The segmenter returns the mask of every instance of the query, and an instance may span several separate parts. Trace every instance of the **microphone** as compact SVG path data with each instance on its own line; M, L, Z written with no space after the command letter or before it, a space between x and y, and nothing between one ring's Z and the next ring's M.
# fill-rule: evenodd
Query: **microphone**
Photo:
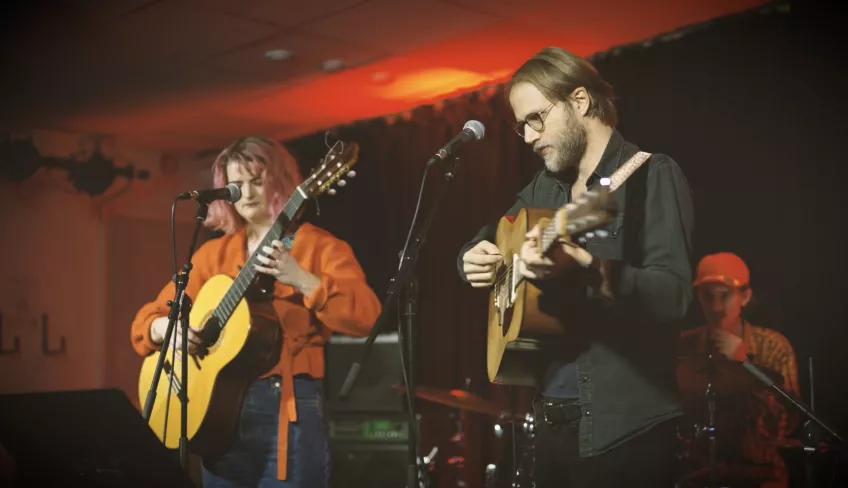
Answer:
M241 198L241 191L238 185L234 183L230 183L223 188L208 189L202 190L196 190L179 194L177 198L180 199L191 199L196 200L200 203L208 204L209 203L216 200L227 200L234 203Z
M485 128L483 124L476 120L468 120L465 124L461 132L443 147L428 161L427 166L430 166L451 156L469 142L483 139L485 132Z

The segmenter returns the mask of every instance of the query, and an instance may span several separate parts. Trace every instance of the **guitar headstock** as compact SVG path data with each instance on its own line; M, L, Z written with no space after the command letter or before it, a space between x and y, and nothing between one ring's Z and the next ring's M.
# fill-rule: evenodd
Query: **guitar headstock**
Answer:
M320 163L299 187L311 198L326 193L332 195L336 194L335 184L341 187L345 186L347 182L343 177L353 178L356 174L351 168L358 161L359 145L354 142L337 141L322 159Z
M617 214L617 208L608 185L603 179L601 185L588 189L575 201L557 210L553 220L554 229L556 237L564 237L568 239L584 239L591 236L606 237L606 231L596 229L611 222Z

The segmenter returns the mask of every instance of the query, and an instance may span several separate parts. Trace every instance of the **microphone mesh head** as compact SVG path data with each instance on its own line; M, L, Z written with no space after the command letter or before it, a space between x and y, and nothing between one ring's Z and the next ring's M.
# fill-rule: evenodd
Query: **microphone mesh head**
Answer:
M230 196L228 199L231 203L235 203L241 198L242 194L240 189L238 185L234 183L231 183L225 186L230 192Z
M463 129L468 129L474 134L475 140L480 140L484 138L485 133L485 129L484 125L480 122L476 120L469 120L464 125Z

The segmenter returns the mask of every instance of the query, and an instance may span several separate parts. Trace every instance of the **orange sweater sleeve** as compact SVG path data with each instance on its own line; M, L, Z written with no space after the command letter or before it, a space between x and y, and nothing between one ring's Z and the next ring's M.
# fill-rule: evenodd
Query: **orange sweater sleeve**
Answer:
M319 231L315 236L315 242L311 239L302 241L301 245L314 245L314 249L319 249L313 259L313 269L309 270L320 279L320 284L310 295L304 298L304 305L315 314L317 320L332 331L355 337L368 336L381 310L381 303L366 281L366 277L349 244L327 233ZM296 238L295 245L299 245Z
M160 349L160 345L154 344L150 337L150 326L155 318L168 315L170 311L167 301L174 299L175 285L172 279L158 294L156 299L143 305L137 313L131 325L131 342L134 349L140 356L147 356ZM217 238L206 242L197 249L192 259L192 268L189 273L189 278L186 288L186 292L189 298L194 298L204 283L212 276L215 257L220 246ZM189 324L193 326L197 324Z

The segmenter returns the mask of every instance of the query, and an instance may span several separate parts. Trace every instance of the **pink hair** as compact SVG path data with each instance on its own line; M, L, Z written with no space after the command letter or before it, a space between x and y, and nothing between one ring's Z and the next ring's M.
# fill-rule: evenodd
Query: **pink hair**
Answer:
M295 159L280 143L264 137L250 136L238 140L221 152L212 165L213 182L215 187L223 187L228 185L226 166L231 163L238 163L251 173L261 177L271 219L275 220L298 185L303 181ZM205 224L209 228L231 234L235 232L245 225L245 221L236 211L232 204L219 200L211 203Z

